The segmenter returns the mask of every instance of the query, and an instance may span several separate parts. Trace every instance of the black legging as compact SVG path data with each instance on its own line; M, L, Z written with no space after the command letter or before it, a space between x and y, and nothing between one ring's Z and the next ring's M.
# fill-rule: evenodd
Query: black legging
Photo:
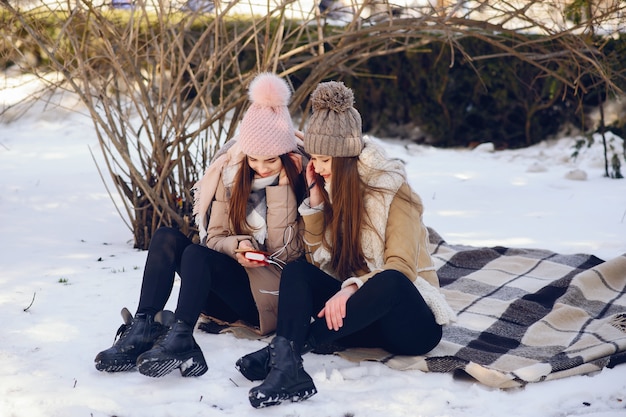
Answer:
M340 289L341 283L315 266L304 261L297 261L287 265L281 275L277 330L276 334L294 342L294 346L299 352L307 340L315 346L335 342L347 347L380 347L394 354L417 355L427 353L438 344L442 336L442 327L436 322L432 312L413 283L403 274L394 270L386 270L376 274L348 299L343 326L337 331L328 329L325 318L318 319L317 314L324 306L326 301ZM312 316L315 320L311 323Z
M151 240L146 262L137 312L153 315L164 308L173 288L175 272L181 277L181 283L175 317L194 327L201 311L228 322L243 320L252 325L259 326L259 315L252 295L246 270L234 259L229 256L203 246L195 244L177 229L163 227L157 230Z

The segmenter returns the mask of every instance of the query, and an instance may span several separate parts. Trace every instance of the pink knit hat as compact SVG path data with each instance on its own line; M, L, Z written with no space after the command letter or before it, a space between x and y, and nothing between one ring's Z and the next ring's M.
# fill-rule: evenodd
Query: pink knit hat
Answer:
M286 81L271 73L261 73L255 77L249 88L249 97L252 103L241 121L239 136L239 145L242 152L247 155L270 156L282 155L296 150L297 146L295 132L287 106L291 96L291 92Z

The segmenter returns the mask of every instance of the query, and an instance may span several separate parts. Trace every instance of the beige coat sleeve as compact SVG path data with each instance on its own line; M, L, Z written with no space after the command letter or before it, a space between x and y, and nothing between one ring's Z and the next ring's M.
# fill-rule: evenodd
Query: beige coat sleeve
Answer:
M305 254L308 262L314 264L319 267L319 264L313 260L312 255L320 246L323 240L324 226L324 215L321 206L314 208L308 207L308 198L301 206L300 212L302 215L304 226L304 235L303 235L305 250Z

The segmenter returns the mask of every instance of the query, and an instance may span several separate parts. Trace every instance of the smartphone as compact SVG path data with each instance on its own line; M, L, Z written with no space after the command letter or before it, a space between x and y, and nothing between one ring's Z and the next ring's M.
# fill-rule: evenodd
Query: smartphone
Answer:
M267 262L266 255L260 252L252 251L248 251L244 253L244 256L248 259L256 261Z
M244 249L236 249L235 252L239 253L243 253L244 255L247 259L268 264L267 259L267 253L260 251L252 249L246 249L248 248Z

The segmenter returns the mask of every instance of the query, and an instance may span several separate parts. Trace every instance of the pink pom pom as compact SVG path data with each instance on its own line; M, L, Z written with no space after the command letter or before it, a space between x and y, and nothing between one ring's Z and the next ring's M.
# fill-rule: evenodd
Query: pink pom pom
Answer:
M252 103L257 105L270 107L287 106L291 95L290 88L285 80L272 73L262 73L255 78L250 85L249 90L249 96Z

